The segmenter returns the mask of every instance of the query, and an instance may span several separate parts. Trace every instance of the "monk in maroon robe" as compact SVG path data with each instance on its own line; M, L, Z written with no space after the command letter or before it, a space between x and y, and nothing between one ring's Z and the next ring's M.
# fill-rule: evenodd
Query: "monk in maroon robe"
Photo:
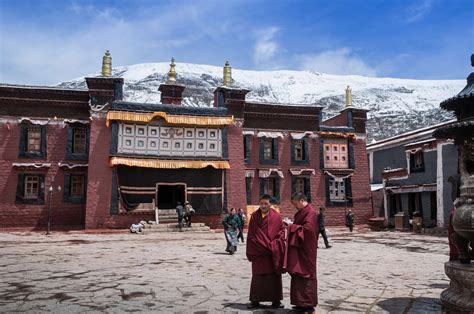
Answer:
M292 195L291 203L297 208L293 223L288 225L288 243L287 270L291 277L290 300L296 310L311 313L314 311L314 307L318 304L317 289L317 281L316 262L317 256L318 228L317 213L313 206L307 202L306 197L303 193L297 192Z
M246 254L248 259L252 264L252 276L249 299L250 303L247 307L251 309L260 307L260 302L272 302L272 308L279 308L283 307L280 301L283 299L282 286L282 273L283 261L285 250L285 229L280 214L270 207L270 195L262 195L259 202L260 207L250 217L247 239Z

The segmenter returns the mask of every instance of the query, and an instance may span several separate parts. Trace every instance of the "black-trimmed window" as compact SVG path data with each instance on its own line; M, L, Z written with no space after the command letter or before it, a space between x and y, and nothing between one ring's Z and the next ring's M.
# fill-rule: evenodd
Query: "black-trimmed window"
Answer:
M89 132L89 128L83 126L69 125L68 129L67 148L67 152L66 159L71 160L88 160Z
M26 173L19 173L18 178L16 196L16 203L27 204L44 204L44 174Z
M326 206L347 206L352 206L353 203L352 198L352 194L351 181L350 177L344 178L340 177L336 177L326 176Z
M251 139L252 141L251 135L244 135L244 139L243 137L244 143L244 160L245 164L250 164L251 162L251 152L250 154L251 148Z
M303 138L301 139L293 139L291 145L291 158L292 164L297 165L308 164L309 159L308 152L308 142L307 138Z
M292 178L292 193L298 192L302 192L306 197L309 203L310 201L311 203L311 193L310 178L308 177L299 176L295 176L293 177Z
M262 138L260 144L260 163L263 164L277 164L278 162L278 144L277 139L273 138Z
M246 188L246 198L247 204L251 204L251 185L252 177L247 177L245 178Z
M64 179L64 184L63 201L67 202L76 203L83 203L85 199L86 191L86 178L85 174L79 173L66 173Z
M345 169L349 168L350 163L349 162L349 152L347 140L333 139L335 140L327 140L325 139L323 143L323 148L324 168L332 169L336 168L340 168Z
M410 172L414 172L412 173L419 172L424 172L425 169L424 164L424 160L423 151L419 151L414 154L410 154Z
M271 176L267 178L261 178L260 185L260 195L266 194L270 195L273 199L272 201L276 202L277 204L280 200L280 181L278 176Z
M20 126L20 138L19 153L19 157L24 158L46 158L46 126L40 125L36 125L29 123L22 123Z

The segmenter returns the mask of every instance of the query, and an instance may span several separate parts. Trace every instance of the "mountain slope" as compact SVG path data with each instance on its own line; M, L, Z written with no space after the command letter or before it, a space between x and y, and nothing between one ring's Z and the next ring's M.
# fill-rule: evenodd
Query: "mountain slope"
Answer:
M369 138L378 140L418 128L438 123L452 118L451 114L439 109L439 102L456 94L465 86L465 80L418 80L383 78L373 78L353 75L349 76L332 75L305 71L252 71L232 69L233 86L250 90L246 100L258 102L313 105L324 107L324 118L330 117L338 113L344 107L346 86L350 84L353 94L353 106L370 110L367 126ZM151 103L160 103L159 85L167 79L168 63L148 63L113 68L113 75L124 78L124 98L128 101ZM186 86L184 93L183 106L212 106L214 89L222 84L222 68L213 66L181 63L177 63L178 81ZM58 84L62 87L86 88L85 82L82 78ZM87 76L97 76L97 72Z

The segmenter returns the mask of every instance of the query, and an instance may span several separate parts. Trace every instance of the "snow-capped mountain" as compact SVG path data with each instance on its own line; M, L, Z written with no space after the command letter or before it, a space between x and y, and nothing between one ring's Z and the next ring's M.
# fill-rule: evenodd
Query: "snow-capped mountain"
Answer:
M451 114L438 108L440 102L457 94L466 84L464 80L419 80L363 77L354 75L346 76L334 75L305 71L253 71L232 69L233 86L252 91L246 96L249 101L315 106L322 106L325 119L338 113L345 106L345 88L349 85L352 89L354 107L369 109L367 126L369 138L378 140L419 128L435 124L452 118ZM113 76L124 77L124 99L128 101L150 103L160 103L159 85L166 81L169 63L148 63L113 68ZM211 106L213 99L213 92L216 87L222 85L223 68L214 66L182 63L177 63L178 82L185 85L183 106ZM86 88L84 77L59 84L60 87ZM96 72L87 76L98 76Z

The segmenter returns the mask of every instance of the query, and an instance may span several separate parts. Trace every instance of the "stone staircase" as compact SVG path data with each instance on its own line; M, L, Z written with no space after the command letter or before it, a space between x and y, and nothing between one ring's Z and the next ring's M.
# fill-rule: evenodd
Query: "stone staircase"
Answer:
M203 223L192 223L192 227L182 227L181 231L180 231L179 227L177 223L161 223L159 224L147 224L143 230L143 233L148 234L146 233L166 232L184 232L189 233L187 232L200 233L211 233L215 232Z
M150 221L143 223L145 227L142 231L142 233L170 232L186 232L209 233L215 232L203 223L195 223L193 222L191 227L183 226L181 230L179 228L178 221L178 217L175 209L160 209L158 216L159 224L153 221Z

